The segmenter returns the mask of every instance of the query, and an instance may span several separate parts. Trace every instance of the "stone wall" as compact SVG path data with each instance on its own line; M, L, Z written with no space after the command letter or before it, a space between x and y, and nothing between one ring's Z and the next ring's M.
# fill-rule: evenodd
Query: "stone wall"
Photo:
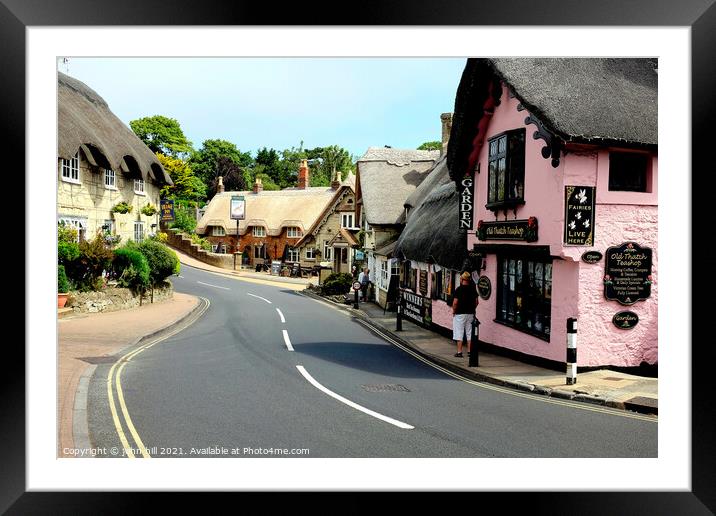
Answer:
M177 229L168 229L166 232L168 236L167 244L205 263L218 267L226 269L233 270L234 266L234 254L223 254L213 253L200 248L197 244L192 243L190 238L182 233Z
M111 286L101 291L93 292L82 292L74 291L70 292L66 306L72 309L76 313L86 313L109 312L134 308L140 306L140 296L134 295L130 289ZM165 282L166 287L154 289L153 299L154 303L173 298L173 285L169 282ZM141 299L141 305L151 303L152 298L149 291Z

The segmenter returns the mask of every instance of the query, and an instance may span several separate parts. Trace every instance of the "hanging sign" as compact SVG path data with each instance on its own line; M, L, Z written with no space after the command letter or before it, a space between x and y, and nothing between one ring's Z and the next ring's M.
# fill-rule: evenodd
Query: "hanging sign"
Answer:
M565 216L564 241L565 245L571 245L590 246L594 245L594 225L595 203L595 187L589 186L565 186Z
M615 300L624 305L630 305L650 297L652 278L651 274L652 268L652 250L633 242L627 242L618 246L607 248L605 261L604 292L605 298L609 300Z
M170 221L174 220L174 200L168 199L161 199L160 201L161 221Z
M617 328L624 329L631 329L635 327L639 322L639 318L637 314L631 311L622 311L617 313L613 317L612 322Z
M244 196L231 196L230 214L230 218L234 220L245 220L245 200Z
M459 229L462 231L468 231L472 229L474 208L474 180L472 175L467 175L460 180L459 195Z

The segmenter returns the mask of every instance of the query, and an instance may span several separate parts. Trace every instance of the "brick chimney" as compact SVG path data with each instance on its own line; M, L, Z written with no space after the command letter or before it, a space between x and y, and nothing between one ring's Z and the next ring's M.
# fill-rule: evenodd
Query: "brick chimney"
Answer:
M225 189L224 187L223 180L222 176L219 176L218 179L217 194L222 193L224 193Z
M341 185L341 181L340 177L341 175L340 171L335 171L334 169L331 183L331 187L333 190L337 190L340 186Z
M255 182L253 186L253 194L257 194L263 191L263 189L262 180L258 177L256 177Z
M453 115L452 113L442 113L440 119L441 117L442 129L442 143L441 156L446 153L451 131Z
M307 163L307 159L303 159L300 166L298 176L298 189L305 189L310 186L309 169Z

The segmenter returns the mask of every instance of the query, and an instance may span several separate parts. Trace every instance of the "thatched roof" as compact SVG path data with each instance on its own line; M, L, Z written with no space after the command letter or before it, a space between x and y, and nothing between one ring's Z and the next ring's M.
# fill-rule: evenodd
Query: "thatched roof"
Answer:
M399 224L403 213L405 200L409 197L428 175L428 172L440 155L440 151L426 151L384 148L369 148L365 155L358 160L357 167L356 192L369 225L390 225Z
M79 80L58 72L58 158L70 159L81 149L88 161L94 165L126 173L132 177L150 180L160 184L173 184L168 174L164 170L154 153L115 115L111 112L106 102L93 90Z
M433 167L429 172L428 176L424 180L406 200L404 204L405 208L413 209L419 205L433 190L439 186L450 182L450 180L446 157L444 155ZM405 211L401 217L401 221L405 223Z
M461 268L467 255L466 242L466 235L457 229L459 206L458 202L459 196L454 184L450 182L439 186L429 193L426 197L410 216L408 221L397 242L393 255L406 259L427 263L434 263L446 268L457 269Z
M240 221L239 232L243 236L251 226L261 226L266 228L267 236L279 236L285 227L299 227L305 233L313 224L337 192L329 187L311 187L304 189L287 189L276 191L264 191L257 193L250 191L234 191L219 193L212 198L197 225L196 234L205 234L209 226L222 226L228 235L236 235L236 220L230 219L230 202L233 195L242 195L245 199L245 220Z
M503 80L525 108L525 116L531 114L537 117L549 131L565 142L636 147L656 147L658 139L657 59L637 58L526 58L471 59L467 61L456 96L453 121L447 155L451 177L455 179L465 170L479 121L484 115L483 107L488 97L489 84Z

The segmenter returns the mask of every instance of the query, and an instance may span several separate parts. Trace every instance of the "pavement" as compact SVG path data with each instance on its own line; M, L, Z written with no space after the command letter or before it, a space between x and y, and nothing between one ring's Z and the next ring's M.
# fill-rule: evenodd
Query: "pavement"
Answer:
M252 271L230 271L206 264L177 251L182 264L252 282L281 284L347 311L380 333L430 361L460 376L553 397L589 403L654 415L658 414L658 379L637 376L609 370L600 370L578 374L576 385L566 385L565 373L527 364L500 356L478 351L479 367L469 367L467 352L464 358L454 358L455 344L448 338L404 320L401 331L397 332L395 315L370 302L361 302L358 309L326 299L305 288L310 284L315 284L316 279L278 277ZM200 310L204 303L198 297L175 292L173 298L131 309L103 313L77 314L67 309L58 309L58 457L70 457L68 450L89 447L86 432L86 386L97 364L107 361L120 352L183 323Z

